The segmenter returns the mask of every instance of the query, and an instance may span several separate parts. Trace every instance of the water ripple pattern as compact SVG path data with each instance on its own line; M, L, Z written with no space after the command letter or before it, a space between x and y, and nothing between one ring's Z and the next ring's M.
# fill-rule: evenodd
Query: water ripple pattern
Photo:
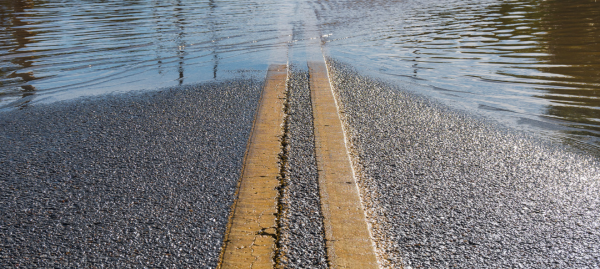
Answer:
M57 100L92 94L150 89L222 78L233 72L264 72L268 63L264 60L272 48L280 42L281 32L272 26L278 10L286 10L283 3L272 1L218 1L214 0L128 1L68 1L8 0L0 4L0 89L0 107L26 106L29 101L48 99Z
M316 0L299 3L294 0L234 1L230 0L108 1L89 0L83 1L4 0L0 2L0 109L26 106L32 103L66 99L80 96L137 90L153 89L227 78L233 75L263 76L274 51L280 50L278 57L284 60L286 43L301 46L303 40L290 40L292 32L303 30L306 17L297 14L315 14L323 37L326 54L375 75L396 81L400 84L453 105L485 115L517 128L541 134L548 138L600 153L600 3L594 0ZM300 6L308 7L306 11L297 12Z
M578 145L593 150L600 148L600 35L600 3L592 0L556 0L500 1L496 0L392 1L320 1L314 7L319 11L321 26L328 35L327 46L331 55L365 68L383 77L405 81L420 85L418 92L437 97L462 108L472 109L519 128L545 134L554 139Z

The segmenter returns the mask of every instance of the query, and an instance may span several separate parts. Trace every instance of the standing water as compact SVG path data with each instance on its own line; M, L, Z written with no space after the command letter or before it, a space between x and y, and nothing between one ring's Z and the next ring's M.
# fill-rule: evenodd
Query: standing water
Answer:
M220 1L214 0L130 1L62 1L18 0L0 0L0 107L21 107L40 100L51 101L98 94L160 88L223 78L231 74L255 75L265 70L268 64L265 60L281 42L281 33L274 22L280 16L278 11L290 9L276 1Z
M318 7L324 32L333 34L327 40L328 53L335 58L352 63L362 69L404 85L412 85L415 90L455 106L482 114L522 130L529 131L597 153L600 147L600 0L535 0L517 1L475 0L415 1L411 0L379 1L320 1L327 4Z
M594 152L600 148L600 4L595 0L528 0L524 1L480 0L312 0L307 2L287 1L176 0L166 1L72 1L0 0L0 108L25 107L31 103L58 100L87 95L160 88L237 76L262 76L274 51L295 43L293 32L304 26L298 8L306 8L315 14L324 40L326 54L368 72L455 106L482 114L514 127L529 131Z

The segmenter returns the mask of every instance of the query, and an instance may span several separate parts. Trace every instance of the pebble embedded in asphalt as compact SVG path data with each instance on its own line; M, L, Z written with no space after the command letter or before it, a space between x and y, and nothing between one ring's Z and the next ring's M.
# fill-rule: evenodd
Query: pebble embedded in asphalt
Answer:
M407 91L359 74L346 65L329 59L330 76L339 100L344 124L350 135L352 156L358 172L362 198L367 210L378 252L385 268L507 268L597 268L600 262L600 165L596 157L583 155L532 137L502 128L484 120L449 108Z
M125 267L214 268L217 264L248 138L263 82L249 79L210 83L139 94L123 94L30 107L25 109L0 113L0 267Z
M288 81L287 124L286 149L286 161L284 185L282 201L283 210L280 222L280 242L281 264L286 268L327 268L324 237L323 218L321 211L314 143L312 107L308 79L308 72L299 70L292 66Z

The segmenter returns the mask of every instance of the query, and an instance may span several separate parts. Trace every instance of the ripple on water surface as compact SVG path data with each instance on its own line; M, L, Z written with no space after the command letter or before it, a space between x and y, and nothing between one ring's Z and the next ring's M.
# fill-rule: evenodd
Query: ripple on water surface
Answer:
M287 45L302 46L290 34L311 25L306 15L315 13L324 41L327 54L376 75L395 80L417 91L494 118L511 126L543 134L549 138L575 144L600 153L600 4L594 0L521 0L513 1L491 0L377 0L243 1L219 0L125 1L70 1L6 0L0 6L0 108L26 106L30 101L58 100L85 95L159 88L236 76L262 76L275 51L278 58L285 59Z
M542 133L551 138L576 144L589 150L598 151L600 146L600 3L591 0L505 1L492 0L398 1L356 1L349 2L328 1L327 5L319 7L324 32L333 33L327 40L328 53L335 57L343 59L377 75L418 85L415 90L436 97L461 108L471 109L522 129Z
M271 21L278 18L276 10L285 10L280 2L270 1L222 1L208 0L198 1L184 0L162 1L63 1L9 0L0 4L0 94L0 107L22 106L33 100L50 99L54 100L92 94L157 88L222 78L233 72L251 75L266 70L266 58L281 41L281 34Z

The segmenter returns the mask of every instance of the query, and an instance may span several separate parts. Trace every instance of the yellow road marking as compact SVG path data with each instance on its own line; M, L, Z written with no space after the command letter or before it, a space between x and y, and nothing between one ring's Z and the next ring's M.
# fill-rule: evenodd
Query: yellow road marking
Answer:
M279 154L281 150L281 138L283 134L284 108L285 91L287 75L287 65L271 65L268 70L266 83L261 98L244 162L236 200L234 203L225 240L225 244L219 268L274 268L274 257L275 253L277 224L276 215L278 211L278 192L276 188L279 184Z
M326 67L324 61L308 62L310 78L311 98L314 118L315 142L321 204L324 218L325 236L328 259L332 268L378 268L378 265L360 198L345 144L345 139L335 100L331 89Z

